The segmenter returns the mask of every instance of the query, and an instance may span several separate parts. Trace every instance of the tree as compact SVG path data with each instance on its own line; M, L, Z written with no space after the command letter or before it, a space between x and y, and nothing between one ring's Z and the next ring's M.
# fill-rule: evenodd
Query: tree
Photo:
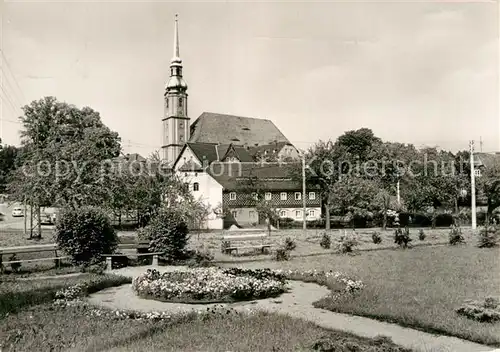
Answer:
M491 160L491 162L482 170L481 177L477 177L476 180L479 188L487 199L487 220L491 219L494 210L500 206L500 159L496 154Z
M335 143L337 147L342 147L344 150L347 158L344 160L354 162L358 160L362 163L368 161L373 149L382 142L380 138L376 137L371 129L365 128L360 128L362 129L348 131L339 137ZM352 160L347 160L348 158Z
M24 162L22 167L16 170L8 187L18 201L26 199L29 203L37 205L54 205L73 208L84 206L100 205L108 199L111 180L103 170L103 163L118 156L120 151L120 139L117 133L112 131L102 123L99 113L86 106L81 109L63 102L59 102L53 97L46 97L23 107L24 116L20 117L23 128L21 132Z
M367 217L373 209L373 201L378 191L378 186L376 182L371 180L367 180L360 177L354 177L345 177L341 180L335 183L332 188L329 203L331 206L331 210L338 215L351 215L351 219L358 217Z
M14 146L7 145L2 147L2 142L0 138L0 194L6 192L7 188L8 180L10 176L13 171L18 165L18 161L19 149Z

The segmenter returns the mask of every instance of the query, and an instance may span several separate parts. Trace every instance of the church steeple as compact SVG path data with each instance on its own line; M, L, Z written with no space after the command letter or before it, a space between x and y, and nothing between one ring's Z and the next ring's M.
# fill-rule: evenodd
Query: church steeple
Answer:
M165 110L163 120L163 144L162 148L163 152L163 158L169 163L173 164L185 143L189 140L190 134L190 127L187 106L187 85L182 76L182 61L180 58L178 20L178 15L175 14L174 34L173 57L170 64L170 76L168 82L165 87L164 99L165 105Z
M166 88L167 92L170 90L178 90L183 91L187 90L187 85L182 78L182 61L180 58L179 41L178 18L177 13L175 16L174 35L173 56L171 60L170 69L170 78L167 84Z

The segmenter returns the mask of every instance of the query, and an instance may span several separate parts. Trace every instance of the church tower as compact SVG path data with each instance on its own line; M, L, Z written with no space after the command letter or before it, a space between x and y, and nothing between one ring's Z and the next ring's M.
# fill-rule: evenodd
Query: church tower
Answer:
M173 165L181 150L185 143L189 140L190 134L190 120L188 116L187 105L187 85L182 76L182 61L179 56L179 46L178 23L177 15L175 15L174 40L174 55L171 61L170 68L170 78L165 88L164 99L164 115L162 119L163 128L162 133L163 137L162 150L162 157L169 165Z

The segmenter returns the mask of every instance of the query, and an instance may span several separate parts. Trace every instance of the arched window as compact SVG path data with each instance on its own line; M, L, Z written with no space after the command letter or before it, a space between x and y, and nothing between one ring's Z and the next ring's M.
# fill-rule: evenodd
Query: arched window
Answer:
M197 182L196 181L193 185L193 191L199 191L199 183Z

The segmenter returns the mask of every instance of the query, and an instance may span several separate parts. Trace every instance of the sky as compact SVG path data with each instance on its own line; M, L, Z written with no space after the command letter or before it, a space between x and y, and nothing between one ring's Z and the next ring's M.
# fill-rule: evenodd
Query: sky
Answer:
M18 144L20 124L16 122L22 105L46 96L52 96L80 107L89 106L100 112L103 122L121 135L124 152L136 152L145 156L161 146L161 120L163 112L163 95L173 51L174 14L179 13L180 54L184 67L184 77L188 85L188 113L193 121L204 111L271 119L297 148L306 148L319 140L335 139L345 131L367 127L384 140L438 147L455 151L468 148L468 140L483 141L483 151L500 151L499 91L499 44L498 3L493 1L473 2L444 1L340 2L141 2L51 2L10 0L1 4L1 38L3 86L0 90L2 119L0 136L3 143Z

